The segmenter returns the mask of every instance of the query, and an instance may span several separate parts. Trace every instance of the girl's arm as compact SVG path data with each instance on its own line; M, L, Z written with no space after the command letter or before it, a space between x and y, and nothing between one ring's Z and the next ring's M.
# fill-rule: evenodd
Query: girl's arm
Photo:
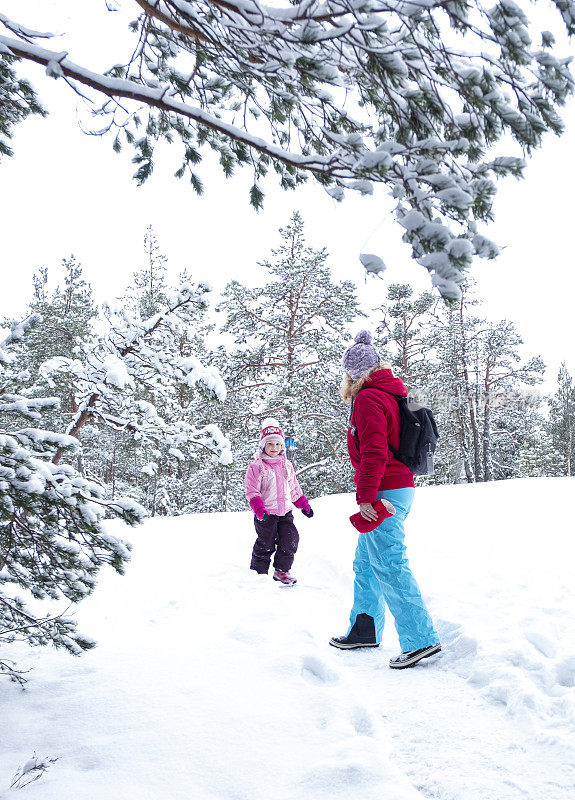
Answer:
M246 497L249 503L253 497L258 497L261 499L261 488L262 478L260 465L256 462L252 462L249 466L246 472L244 481Z
M313 516L313 512L306 496L303 494L292 465L288 461L288 479L290 483L291 497L293 503L296 508L300 509L305 516L309 517Z
M293 466L290 462L286 460L287 464L288 482L290 490L291 499L294 504L297 499L303 495L303 493L296 476Z
M246 497L251 508L256 517L261 521L267 513L261 494L261 484L262 478L260 465L256 462L252 462L248 468L245 477L245 489Z

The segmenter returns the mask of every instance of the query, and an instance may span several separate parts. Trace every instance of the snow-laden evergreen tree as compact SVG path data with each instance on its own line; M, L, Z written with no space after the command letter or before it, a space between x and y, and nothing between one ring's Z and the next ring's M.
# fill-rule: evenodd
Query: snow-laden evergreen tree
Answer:
M216 425L202 425L185 414L180 402L182 388L195 389L202 387L221 401L225 399L226 390L218 370L211 366L205 367L196 356L180 352L180 342L188 327L189 317L199 313L206 307L209 285L182 284L178 291L167 293L164 308L144 321L121 303L104 307L106 329L88 342L78 341L74 358L56 357L45 362L39 371L50 386L61 373L73 376L75 412L65 433L76 437L87 426L93 431L103 428L121 432L127 436L137 478L143 473L153 480L158 473L160 456L166 451L174 462L184 461L190 448L200 448L225 464L231 461L230 444ZM124 486L130 485L132 476L124 458L121 469ZM61 456L59 449L54 456L56 464ZM142 467L142 454L148 460Z
M42 319L42 325L32 326L23 341L12 345L13 367L19 369L21 376L27 375L29 396L42 396L46 387L37 385L38 369L43 362L56 356L73 358L78 340L89 341L92 335L92 325L98 312L93 302L91 286L84 279L82 265L72 256L63 259L59 270L54 275L44 266L33 277L33 294L27 310L28 315L38 314ZM73 379L69 374L61 373L50 388L50 392L60 400L57 406L46 410L43 415L44 426L56 431L64 431L71 415L75 413ZM80 450L77 455L78 469L83 473L82 454ZM3 323L9 327L16 320L10 320Z
M84 280L82 265L72 256L62 259L60 270L54 275L45 267L39 269L38 273L33 276L32 298L28 304L28 315L38 314L43 321L41 326L33 326L21 344L14 344L14 356L18 361L19 367L35 374L43 362L56 355L73 356L77 338L85 339L89 338L97 310L93 302L91 286ZM16 320L4 320L4 327L10 327Z
M231 442L234 462L224 464L202 457L200 453L194 454L181 466L185 469L187 493L185 504L180 506L181 513L198 512L245 511L244 477L247 465L251 460L255 450L257 441L256 421L250 410L251 396L251 384L246 383L243 390L235 391L230 382L233 378L235 360L232 339L230 343L222 344L210 356L210 363L219 369L226 382L227 394L225 403L217 403L208 397L204 398L203 405L198 410L199 418L205 424L217 424Z
M55 286L51 286L51 276L47 268L40 269L33 279L33 299L29 306L30 312L39 314L43 320L42 325L32 329L26 339L26 353L34 358L29 366L36 371L41 363L56 355L72 355L78 337L84 339L90 336L92 324L97 312L93 301L91 285L85 281L81 264L72 256L62 259L60 274Z
M294 188L312 174L338 200L349 190L370 194L377 183L384 184L396 202L396 214L415 257L432 275L433 282L444 297L457 299L466 270L475 255L494 258L498 248L478 231L477 224L491 219L496 177L523 174L525 156L540 145L545 132L561 133L563 126L558 111L574 89L569 57L562 56L554 36L575 33L575 0L537 1L524 8L512 0L392 0L300 0L263 5L255 0L134 0L140 14L130 22L133 39L110 55L110 70L99 73L68 56L74 44L39 31L23 5L22 18L15 21L0 13L1 104L0 124L5 136L26 113L40 110L34 91L17 77L17 58L42 65L48 75L97 100L104 97L97 126L113 131L116 151L126 143L135 149L136 178L141 184L152 172L157 141L179 142L181 165L176 175L187 175L197 193L203 190L198 164L206 146L215 152L227 177L243 164L253 171L251 202L257 208L262 204L264 176L272 169L285 189ZM123 24L124 15L111 3L110 27ZM121 41L115 30L109 41Z
M533 421L534 425L527 433L524 441L519 450L514 453L517 477L550 477L562 475L559 465L559 456L550 439L548 429L546 424L547 420L538 414L538 418Z
M226 382L230 395L243 405L243 414L238 407L233 440L256 442L261 420L268 415L279 419L286 436L296 439L297 448L292 456L296 470L311 495L346 490L349 486L349 470L345 444L347 410L339 396L342 354L349 342L349 324L360 314L353 284L348 281L334 283L327 263L328 254L325 249L315 250L306 245L303 220L299 213L294 213L288 226L280 231L283 244L272 252L274 260L261 262L273 278L266 286L250 289L235 281L226 286L219 309L227 315L222 331L233 335L238 346L230 355Z
M149 510L152 515L172 508L161 485L163 470L165 466L169 469L174 459L168 455L169 446L161 447L155 442L145 444L131 436L118 435L118 431L112 428L101 430L91 427L88 432L92 440L92 454L95 460L105 459L105 464L99 463L99 474L105 473L107 483L111 483L112 497L116 491L123 492L125 485ZM165 303L168 289L168 266L166 256L162 253L151 223L147 228L143 239L144 261L142 267L133 274L131 283L121 299L138 319L145 320L160 312ZM157 403L155 395L145 392L144 399ZM204 309L196 307L195 312L202 315ZM176 351L174 340L172 349L174 356ZM162 503L156 503L161 494ZM179 283L188 283L187 278ZM180 385L177 391L184 391ZM102 442L106 445L103 449Z
M557 474L557 456L546 432L546 420L544 412L544 398L536 388L518 384L513 386L497 400L492 418L494 434L492 445L493 473L496 479L553 476Z
M511 321L503 320L496 323L488 322L481 331L476 352L476 366L480 392L480 408L482 451L482 476L485 481L514 476L517 471L517 454L525 440L529 440L536 425L542 422L541 410L542 399L538 394L525 392L525 387L531 387L542 381L545 369L542 357L536 356L524 361L520 353L523 341ZM503 459L503 449L512 431L515 441L508 459Z
M145 512L137 503L124 499L108 500L101 484L83 477L65 460L78 449L79 442L72 436L35 427L42 419L43 412L58 405L56 397L29 397L25 385L29 379L14 364L13 349L34 326L39 327L42 319L35 313L22 323L13 325L11 332L0 345L0 671L21 682L25 679L13 662L2 654L3 645L18 640L34 645L52 644L76 655L94 646L94 641L76 630L76 623L68 614L70 604L78 602L93 591L98 571L103 564L109 564L120 574L129 558L129 545L109 533L102 523L106 515L118 516L132 526L140 522ZM48 614L46 605L36 602L48 599L54 601Z
M549 412L548 429L554 449L559 457L559 474L570 476L575 473L575 387L572 375L568 372L566 364L562 363L557 379L558 385L557 392L549 401Z
M440 429L440 438L436 455L435 473L433 478L417 478L418 483L452 483L465 479L463 473L466 463L467 436L462 435L462 425L466 422L460 390L454 318L455 308L453 303L444 309L430 291L414 297L412 288L405 284L392 284L389 288L386 302L374 310L377 342L381 352L391 363L398 376L405 382L411 399L429 406L433 411ZM441 359L437 355L437 349L441 349ZM438 326L443 333L439 339Z
M385 355L406 385L410 393L414 398L419 395L428 377L430 355L425 326L429 324L429 312L438 299L430 292L425 292L413 299L413 288L405 284L391 284L388 289L387 303L373 310L377 321L376 336L376 343L381 353Z
M205 510L206 494L199 486L196 475L205 470L207 461L211 469L225 471L229 468L229 454L221 461L204 444L197 442L183 452L168 441L135 441L130 437L119 437L112 429L107 432L107 447L108 468L114 475L119 491L125 491L124 484L128 482L139 500L149 509L151 514L174 514ZM220 416L222 412L221 393L214 394L211 388L201 383L191 386L179 380L177 375L165 373L162 380L163 388L162 393L152 392L143 387L140 397L153 402L163 416L201 427L216 425L221 431ZM123 297L138 319L144 320L160 312L169 292L168 263L150 224L144 238L145 264L133 275L133 282ZM214 354L206 347L205 338L213 328L205 319L206 304L195 303L184 306L179 311L180 323L177 331L163 341L163 358L174 360L192 358L217 370ZM178 285L191 285L193 281L190 270L183 270L179 276Z
M438 464L436 480L448 482L462 480L473 482L511 477L518 474L517 457L535 424L541 425L540 407L542 400L538 395L526 393L524 388L541 381L544 367L540 357L523 360L520 354L521 339L511 322L505 321L493 323L474 314L478 304L469 286L458 304L435 307L428 343L431 358L427 392L440 429L441 439L438 449Z
M129 287L125 294L125 298L142 319L147 319L157 312L165 303L168 289L167 278L167 257L162 253L151 223L147 228L144 241L145 262L140 270L136 271L133 276L133 285Z

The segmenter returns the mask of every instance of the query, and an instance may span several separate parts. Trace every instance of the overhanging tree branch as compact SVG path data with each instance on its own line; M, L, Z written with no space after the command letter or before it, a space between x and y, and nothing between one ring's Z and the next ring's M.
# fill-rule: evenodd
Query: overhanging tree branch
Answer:
M126 64L119 57L110 71L101 75L71 61L66 53L40 47L36 40L47 37L0 15L0 21L11 35L0 36L0 54L9 67L0 76L2 96L8 98L6 118L0 126L0 154L11 152L5 140L13 126L29 113L43 113L32 87L16 77L16 58L43 64L50 77L61 77L77 91L86 86L107 99L94 113L107 119L103 133L114 129L116 151L126 143L135 149L136 180L142 184L153 171L155 142L179 140L182 160L176 176L189 175L194 190L201 194L204 186L195 169L203 146L215 151L228 178L238 166L248 165L255 175L249 198L256 209L263 204L262 180L273 167L283 189L293 189L312 175L338 201L348 189L371 195L375 184L385 184L396 202L395 213L416 260L430 272L433 284L445 299L459 300L465 275L474 257L495 258L499 248L478 231L477 223L491 220L496 177L523 174L523 155L540 146L544 133L564 130L558 111L575 88L568 59L557 56L550 18L540 46L534 44L529 20L519 5L501 0L443 0L436 2L373 0L301 0L271 7L252 0L135 0L142 13L130 24L139 39ZM554 0L555 10L569 36L575 33L575 0ZM516 156L491 153L498 143L510 137L519 145ZM139 105L133 112L126 100Z
M170 99L170 88L153 89L133 81L104 76L89 70L68 60L67 53L51 51L26 42L0 35L0 44L17 56L51 68L61 70L62 74L111 98L123 98L140 102L157 109L185 117L203 126L244 144L289 166L323 175L344 178L353 178L355 173L332 157L308 157L286 151L244 131L233 125L227 124L199 108Z

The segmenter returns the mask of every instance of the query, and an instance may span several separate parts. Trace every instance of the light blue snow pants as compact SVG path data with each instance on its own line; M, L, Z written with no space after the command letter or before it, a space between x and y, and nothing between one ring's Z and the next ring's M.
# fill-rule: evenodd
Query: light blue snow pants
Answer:
M388 499L394 506L397 514L384 520L382 524L369 533L359 533L353 568L355 573L354 590L354 602L350 617L350 631L358 614L365 613L374 618L376 641L381 642L384 625L386 603L394 619L402 652L415 650L440 642L416 581L411 573L405 553L404 538L404 523L413 502L414 489L409 487L378 492L377 499Z

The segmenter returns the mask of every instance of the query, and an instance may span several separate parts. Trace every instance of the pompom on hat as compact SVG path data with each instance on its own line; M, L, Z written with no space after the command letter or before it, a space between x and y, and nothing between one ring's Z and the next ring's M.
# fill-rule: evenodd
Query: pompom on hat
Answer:
M349 347L345 352L342 359L342 365L344 370L348 373L352 380L356 380L367 371L373 367L378 366L381 362L381 358L379 353L372 343L372 334L366 330L361 330L355 337L354 344Z

